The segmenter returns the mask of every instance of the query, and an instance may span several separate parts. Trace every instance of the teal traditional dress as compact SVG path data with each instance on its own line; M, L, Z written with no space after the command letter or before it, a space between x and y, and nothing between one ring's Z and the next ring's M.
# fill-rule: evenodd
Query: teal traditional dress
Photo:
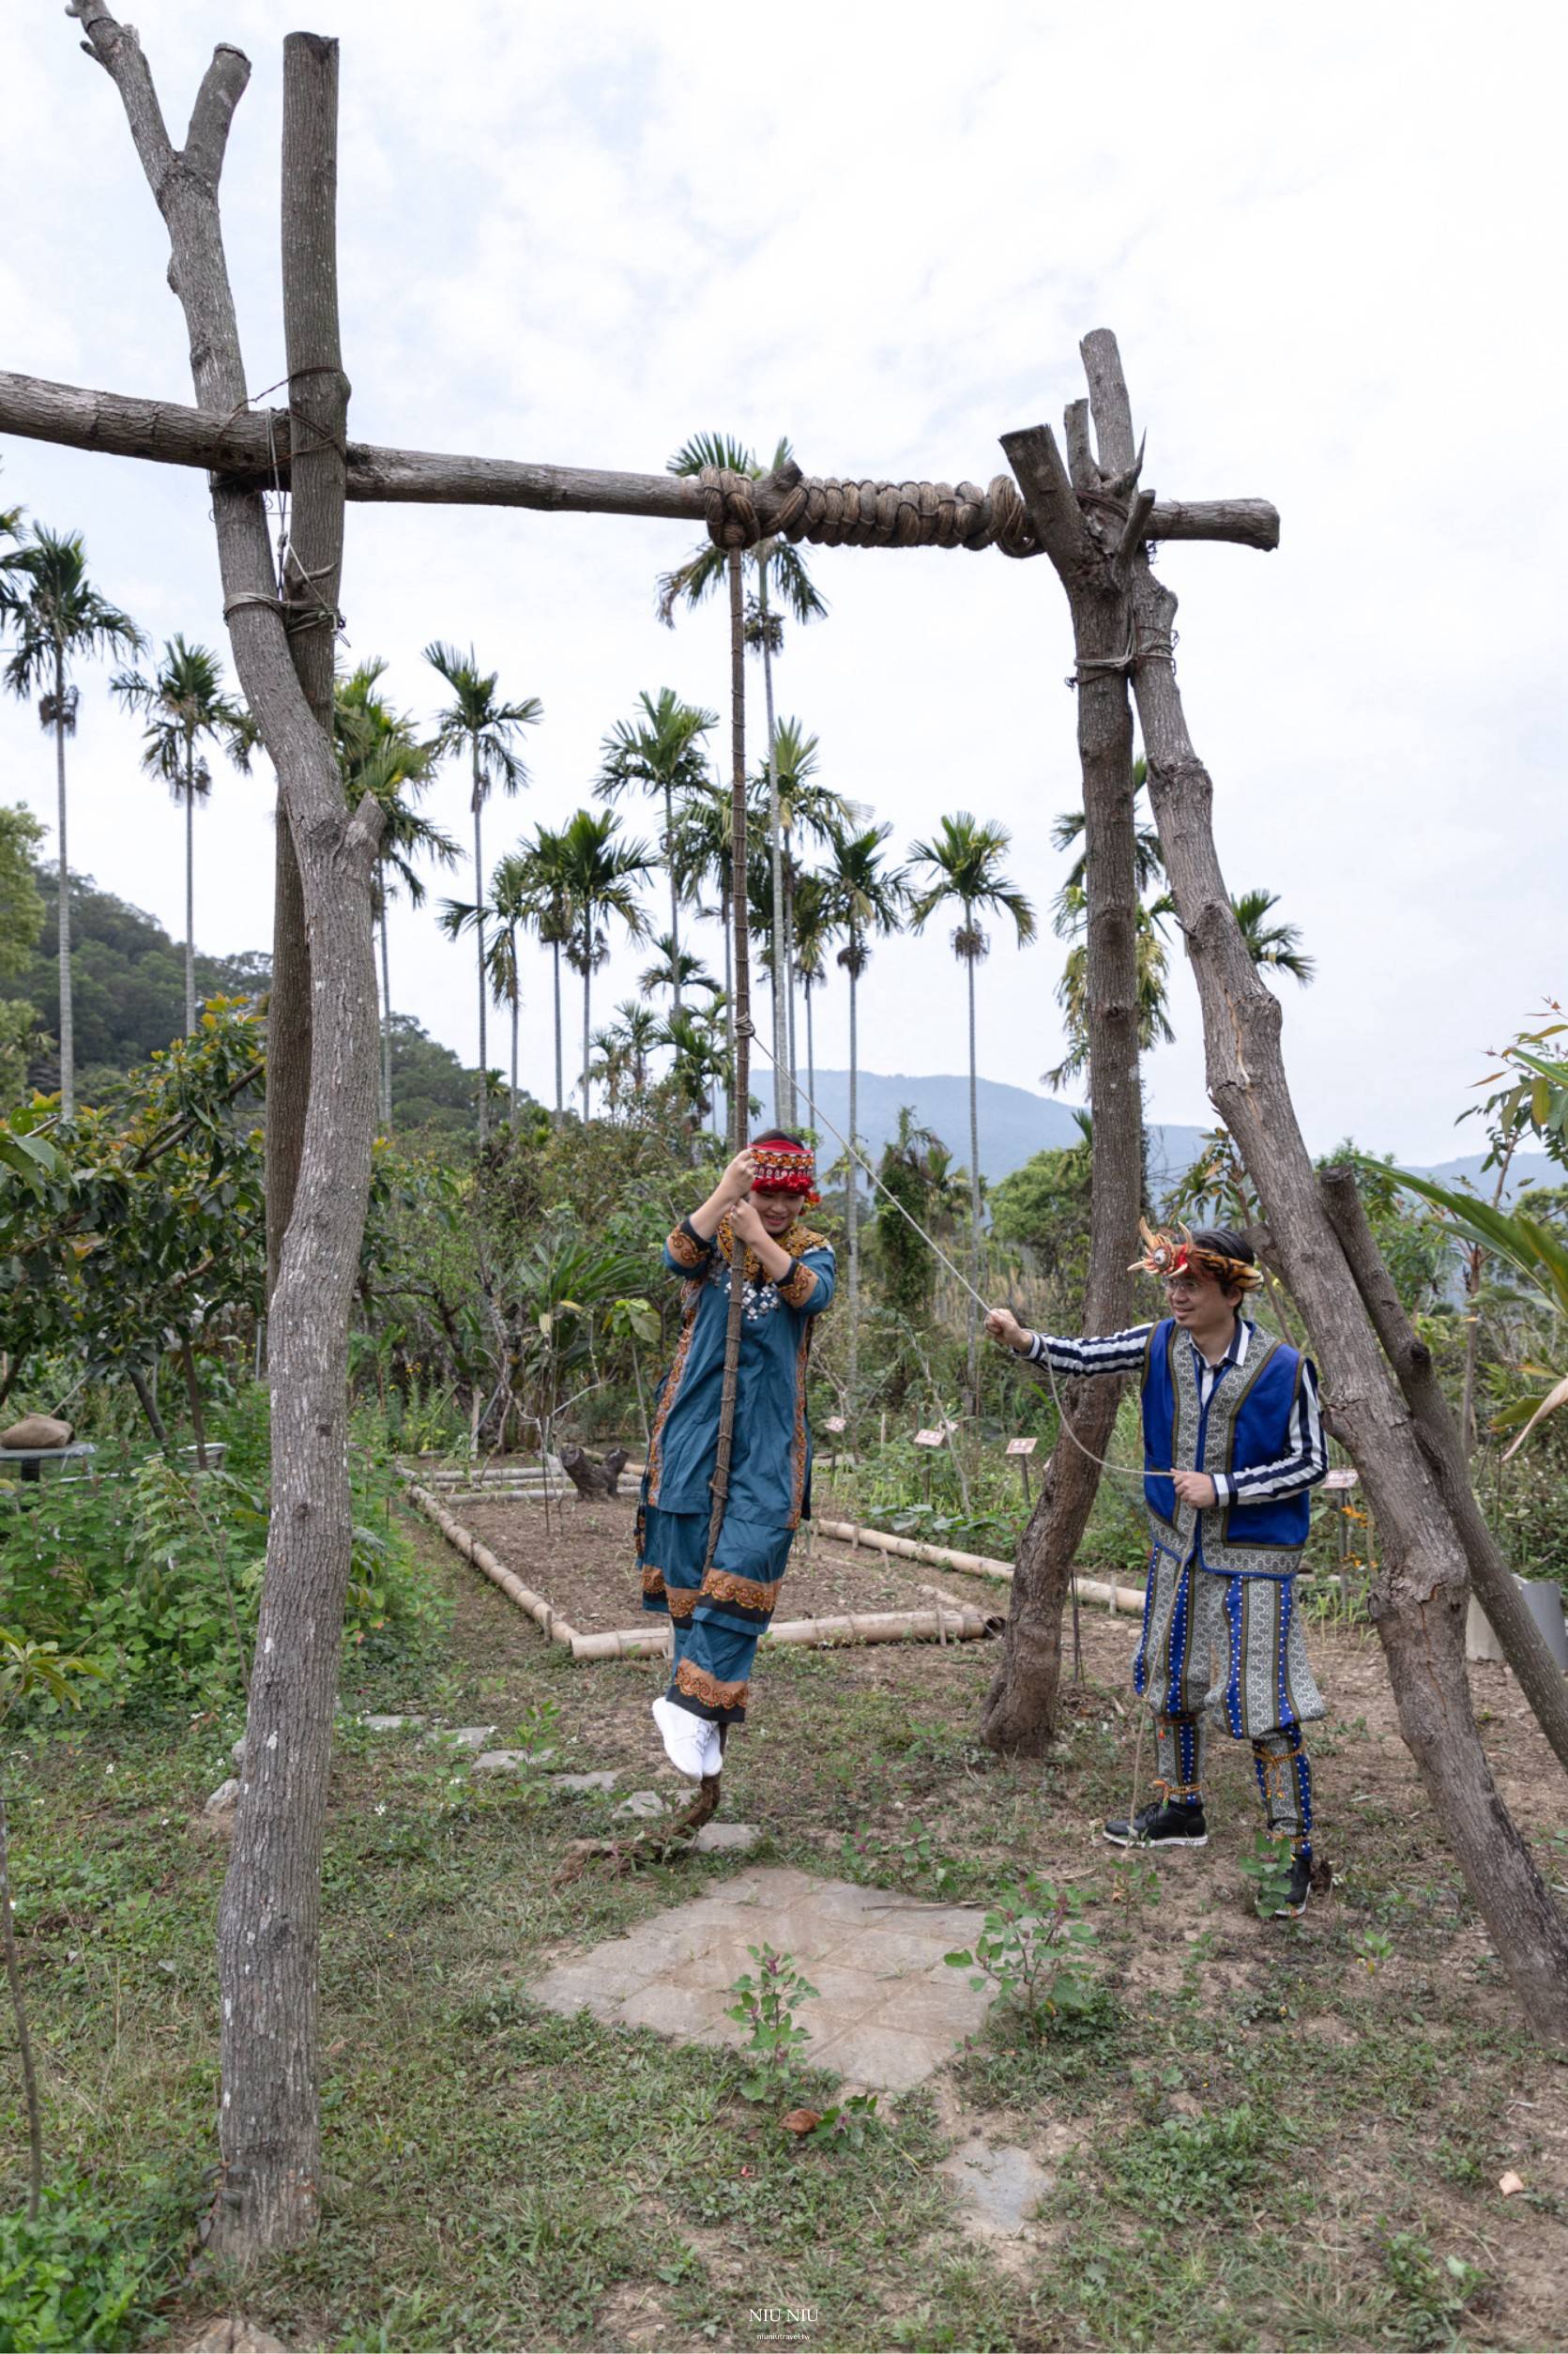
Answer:
M705 1568L715 1468L731 1284L731 1232L727 1216L707 1241L685 1219L664 1244L664 1264L684 1280L680 1335L672 1365L659 1387L636 1525L643 1609L671 1617L675 1643L670 1701L721 1726L743 1720L755 1645L773 1614L797 1525L809 1511L812 1444L806 1415L807 1369L815 1319L834 1296L836 1260L827 1239L796 1221L778 1240L792 1262L778 1282L767 1277L754 1250L746 1251L738 1382L726 1508L713 1562Z

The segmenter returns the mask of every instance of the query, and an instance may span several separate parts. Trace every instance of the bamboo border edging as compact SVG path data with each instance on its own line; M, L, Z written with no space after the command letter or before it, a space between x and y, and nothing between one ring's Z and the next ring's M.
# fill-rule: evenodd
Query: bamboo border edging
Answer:
M409 1480L406 1491L410 1500L453 1547L539 1625L549 1640L567 1645L574 1661L667 1655L668 1640L664 1628L581 1634L510 1570L420 1484ZM995 1637L1004 1623L998 1615L959 1606L945 1611L939 1603L934 1609L874 1613L852 1613L776 1623L761 1638L768 1643L828 1648L905 1641L973 1641Z
M424 1488L411 1480L406 1490L412 1502L434 1524L445 1539L532 1618L551 1641L562 1643L573 1649L582 1639L574 1628L556 1613L551 1605L509 1570Z
M856 1547L863 1545L891 1554L1011 1583L1014 1573L1010 1566L992 1558L935 1546L882 1532L863 1524L818 1520L813 1523L821 1534ZM1144 1591L1082 1578L1076 1582L1080 1597L1092 1602L1106 1602L1112 1611L1141 1616L1145 1601Z

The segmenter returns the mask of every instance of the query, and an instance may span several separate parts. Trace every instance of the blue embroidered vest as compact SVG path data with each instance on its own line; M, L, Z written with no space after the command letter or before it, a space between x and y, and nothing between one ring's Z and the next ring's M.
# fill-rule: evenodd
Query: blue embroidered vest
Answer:
M1212 1385L1207 1409L1200 1404L1195 1349L1173 1319L1164 1319L1152 1328L1146 1343L1142 1386L1142 1414L1146 1466L1145 1490L1153 1543L1183 1563L1191 1557L1222 1575L1287 1577L1298 1568L1310 1526L1309 1492L1200 1511L1178 1500L1165 1466L1225 1474L1276 1460L1288 1449L1290 1419L1301 1380L1302 1359L1296 1349L1254 1328L1243 1365L1228 1364Z

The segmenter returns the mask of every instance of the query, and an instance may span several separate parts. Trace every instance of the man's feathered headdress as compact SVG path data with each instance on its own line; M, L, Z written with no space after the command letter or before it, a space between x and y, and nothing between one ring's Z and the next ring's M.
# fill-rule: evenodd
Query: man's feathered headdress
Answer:
M1175 1234L1166 1230L1152 1230L1145 1220L1139 1219L1139 1231L1146 1246L1144 1255L1133 1262L1133 1270L1149 1273L1163 1280L1183 1271L1196 1271L1224 1284L1248 1292L1260 1287L1264 1277L1257 1264L1200 1246L1183 1224Z

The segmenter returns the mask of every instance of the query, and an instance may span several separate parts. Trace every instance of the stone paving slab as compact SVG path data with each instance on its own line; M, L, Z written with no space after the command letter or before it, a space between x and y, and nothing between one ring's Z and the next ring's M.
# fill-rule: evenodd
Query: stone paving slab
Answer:
M767 1944L792 1956L795 1965L820 1992L795 2014L812 2036L802 2056L857 2083L890 2091L906 2090L935 2071L982 2021L991 1997L988 1989L971 1990L966 1971L945 1967L945 1952L972 1942L984 1926L982 1910L948 1905L923 1907L891 1891L824 1880L788 1867L752 1870L551 1970L531 1991L545 2007L567 2014L585 2007L606 2024L645 2026L690 2042L740 2046L747 2031L724 2015L733 1980L754 1965L747 1948Z

